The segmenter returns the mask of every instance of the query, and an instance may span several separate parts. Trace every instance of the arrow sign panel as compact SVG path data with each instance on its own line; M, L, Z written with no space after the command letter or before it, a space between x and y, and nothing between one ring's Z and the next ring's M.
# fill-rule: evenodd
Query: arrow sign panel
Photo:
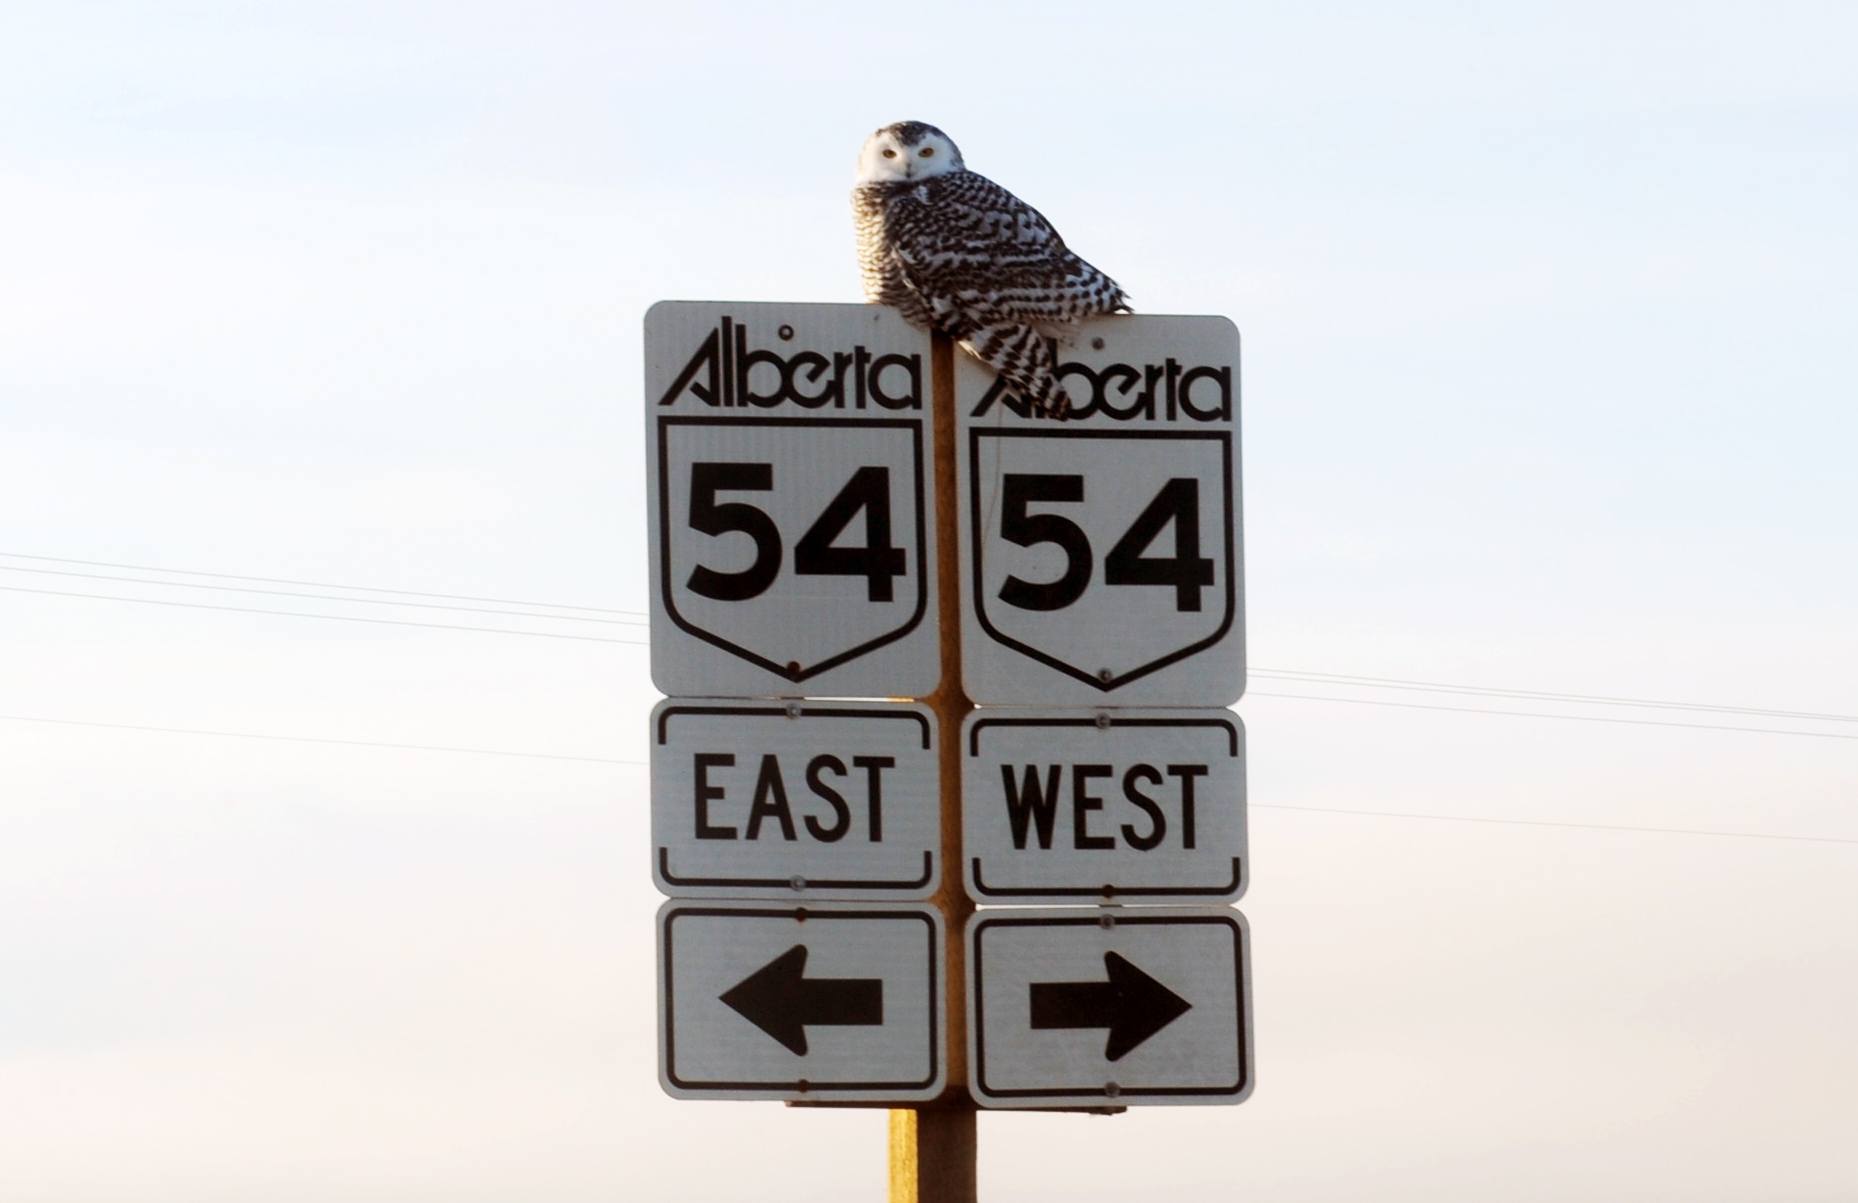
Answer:
M659 911L660 1079L665 1090L676 1097L914 1102L940 1095L944 1085L943 922L935 907L818 903L796 908L741 902L672 900Z
M970 1083L974 1096L988 1107L1238 1103L1250 1094L1253 1079L1250 1031L1248 934L1243 916L1227 907L991 910L975 914L967 927Z
M653 712L651 730L653 870L657 886L666 895L788 899L849 898L922 899L934 892L940 881L940 797L934 714L919 704L675 699L661 702Z

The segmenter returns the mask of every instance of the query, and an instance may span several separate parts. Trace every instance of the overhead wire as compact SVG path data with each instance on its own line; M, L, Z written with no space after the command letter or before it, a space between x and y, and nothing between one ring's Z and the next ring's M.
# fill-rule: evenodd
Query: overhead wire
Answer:
M341 603L407 607L538 619L548 621L565 621L638 627L644 625L643 620L627 618L605 618L579 615L538 613L531 611L462 606L431 602L406 601L378 598L344 597L336 594L264 589L250 587L178 581L165 581L139 577L78 572L66 570L22 567L0 564L0 571L27 573L100 581L283 597Z
M643 612L609 608L280 578L0 551L0 557L226 580L302 585L309 588L361 591L410 598L439 598L531 607L520 611L385 600L101 574L0 564L0 570L46 574L127 584L181 587L332 602L394 605L549 621L594 622L634 628L644 637ZM1271 681L1578 705L1653 709L1791 720L1797 722L1858 722L1858 715L1465 684L1449 682L1253 666L1249 675ZM79 599L113 601L220 612L290 617L439 630L645 646L648 638L607 637L565 632L213 604L166 599L0 585L0 591ZM1554 719L1828 739L1854 739L1858 736L1821 731L1499 709L1490 707L1446 706L1372 698L1252 691L1250 696L1512 717ZM579 611L575 614L535 614L537 608ZM583 614L612 614L621 618L588 618Z
M129 563L0 551L0 557L168 574L273 584L282 584L451 600L484 602L501 605L518 605L536 608L574 610L642 618L647 616L641 611L439 592L416 591L375 586L354 585L290 578L281 578L189 569L177 569Z
M5 721L147 733L355 747L387 750L463 754L642 767L650 763L644 760L547 753L495 748L422 744L261 733L95 721L0 713L0 721ZM1473 823L1634 833L1661 834L1849 845L1858 845L1858 838L1686 828L1387 811L1250 802L1250 808L1390 819Z
M478 755L559 761L641 766L649 762L641 760L547 753L477 747L421 744L231 731L82 720L13 714L0 714L0 720L16 722L149 733L325 745L349 746L376 749Z
M1794 736L1858 742L1858 734L1751 727L1605 716L1511 711L1488 708L1439 706L1421 703L1407 703L1385 700L1257 691L1248 691L1246 697L1266 697L1435 711L1643 726Z
M1467 685L1454 683L1248 666L1248 676L1323 684L1356 685L1375 688L1589 704L1736 714L1752 716L1858 723L1858 715L1734 706L1706 703L1667 701L1615 696Z
M210 611L318 619L370 624L523 636L590 642L643 645L648 641L566 633L422 622L405 619L392 619L279 610L255 607L230 606L162 599L129 597L0 585L0 591L49 596L132 603Z

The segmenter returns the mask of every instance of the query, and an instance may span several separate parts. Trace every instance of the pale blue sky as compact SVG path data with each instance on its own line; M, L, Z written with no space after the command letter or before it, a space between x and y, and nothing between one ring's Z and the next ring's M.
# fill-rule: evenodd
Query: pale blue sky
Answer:
M1226 313L1243 330L1249 634L1254 666L1858 715L1858 221L1858 10L1848 4L1104 5L811 6L522 4L25 4L0 17L0 551L644 610L639 319L661 297L856 301L846 190L862 136L896 118L933 120L1155 312ZM987 1198L1126 1199L1132 1166L1171 1199L1851 1198L1858 845L1324 815L1288 806L1858 839L1858 724L1477 699L1253 679L1250 732L1260 1087L1243 1108L1119 1117L988 1117L981 1128ZM670 1102L654 1083L642 768L0 723L0 1194L10 1199L734 1199L778 1172L769 1199L871 1199L882 1189L883 1116ZM639 759L651 695L641 648L0 593L0 715ZM355 614L379 609L26 574L56 564L0 556L0 585ZM1262 696L1283 693L1804 731L1772 735L1452 713Z

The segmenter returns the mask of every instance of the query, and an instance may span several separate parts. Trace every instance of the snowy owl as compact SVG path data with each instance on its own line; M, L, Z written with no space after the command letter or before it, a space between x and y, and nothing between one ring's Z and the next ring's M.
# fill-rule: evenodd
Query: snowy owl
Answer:
M859 157L853 203L865 299L897 308L911 324L947 334L996 371L1026 400L1047 414L1063 415L1068 405L1044 330L1129 308L1124 292L1112 279L1068 249L1060 235L1039 212L990 179L966 169L959 150L943 131L922 122L904 121L880 128L865 141Z

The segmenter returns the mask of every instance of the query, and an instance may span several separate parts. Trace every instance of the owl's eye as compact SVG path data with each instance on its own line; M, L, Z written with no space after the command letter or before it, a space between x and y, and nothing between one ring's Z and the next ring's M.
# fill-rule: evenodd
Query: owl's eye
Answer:
M935 152L933 147L924 146L919 152L920 157L927 158L933 156Z
M896 152L894 149L886 148L881 151L883 157L889 159L896 157Z

